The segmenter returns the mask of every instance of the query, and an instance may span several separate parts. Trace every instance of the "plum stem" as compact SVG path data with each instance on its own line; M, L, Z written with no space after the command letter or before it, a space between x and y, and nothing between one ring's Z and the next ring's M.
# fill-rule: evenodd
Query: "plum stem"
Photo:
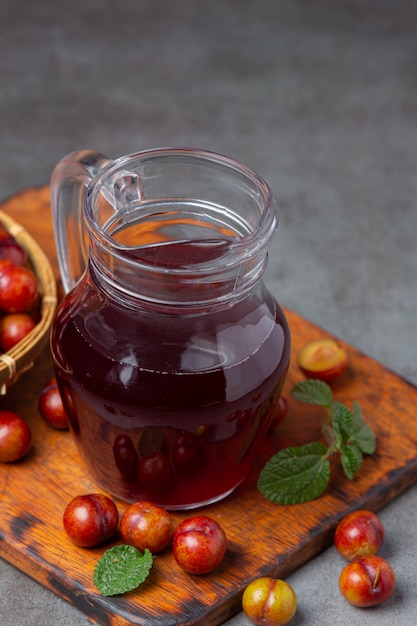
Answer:
M378 565L376 571L372 586L373 589L375 589L379 581L381 574L382 569L380 565Z

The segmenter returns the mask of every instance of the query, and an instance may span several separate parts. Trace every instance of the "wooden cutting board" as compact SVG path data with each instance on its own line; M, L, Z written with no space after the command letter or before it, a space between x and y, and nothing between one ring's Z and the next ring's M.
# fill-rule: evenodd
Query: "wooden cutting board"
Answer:
M0 555L84 612L93 620L108 626L218 625L241 609L241 593L249 581L261 575L285 577L330 544L336 523L349 511L361 507L378 510L417 479L417 389L375 361L343 342L349 357L349 368L334 386L335 397L350 406L355 399L360 403L365 419L375 429L377 436L377 453L366 458L357 479L350 482L334 464L331 483L325 495L312 502L294 506L280 506L270 503L257 492L256 483L260 467L280 446L297 445L319 439L323 415L320 408L304 405L289 398L289 389L302 378L294 358L305 341L328 335L292 311L286 311L292 334L293 346L292 364L284 391L289 400L289 413L282 425L271 434L249 479L227 500L202 510L222 523L228 538L228 551L222 566L210 575L195 578L179 571L169 550L157 558L149 578L140 588L123 596L106 598L98 594L92 582L93 569L104 549L83 549L75 547L64 534L61 513L74 495L98 491L87 475L68 432L54 431L41 421L37 407L40 390L53 372L48 350L0 401L0 408L18 411L28 422L33 432L33 446L27 457L19 463L0 466ZM3 203L0 208L14 217L34 236L49 256L58 276L50 216L49 188L43 187L26 190ZM118 503L121 513L125 505ZM177 521L185 516L176 514Z

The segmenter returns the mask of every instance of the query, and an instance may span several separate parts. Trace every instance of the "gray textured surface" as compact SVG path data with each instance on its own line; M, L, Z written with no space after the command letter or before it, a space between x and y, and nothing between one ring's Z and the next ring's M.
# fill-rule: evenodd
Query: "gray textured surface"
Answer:
M4 198L25 187L47 183L54 164L69 151L92 147L114 157L141 149L165 145L186 145L220 151L256 169L270 184L277 197L281 214L280 228L272 246L267 277L270 288L284 304L357 347L417 384L416 246L417 220L417 3L413 0L315 0L199 0L95 0L0 0L0 197ZM393 600L378 609L362 611L347 606L336 590L341 561L332 547L289 578L299 597L299 610L292 624L313 626L342 625L408 626L416 623L415 565L417 554L417 490L413 487L380 513L389 535L383 552L391 561L397 573L398 585ZM83 626L89 623L83 614L5 562L0 561L0 623L4 626ZM245 626L248 621L240 614L227 623L231 626Z

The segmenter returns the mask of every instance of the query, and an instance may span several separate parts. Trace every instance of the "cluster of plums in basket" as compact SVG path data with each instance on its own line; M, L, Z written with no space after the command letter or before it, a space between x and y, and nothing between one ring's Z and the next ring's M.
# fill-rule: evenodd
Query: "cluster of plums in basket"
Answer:
M0 222L0 352L6 353L19 344L35 327L39 320L39 283L36 275L30 266L26 251L12 234ZM31 447L32 435L29 425L15 412L7 410L0 410L0 462L14 462L25 456ZM39 401L40 414L48 424L57 428L68 428L66 416L55 380L53 378L41 391Z
M0 348L3 352L7 352L17 344L35 327L38 320L38 309L39 289L37 277L29 265L26 251L8 231L4 226L0 223Z

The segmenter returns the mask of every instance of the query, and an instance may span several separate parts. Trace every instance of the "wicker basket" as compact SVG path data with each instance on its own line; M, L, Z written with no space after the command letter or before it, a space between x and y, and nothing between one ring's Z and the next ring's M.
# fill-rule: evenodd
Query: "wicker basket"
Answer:
M57 303L56 281L49 260L36 242L20 224L0 210L0 221L9 232L25 250L28 256L29 264L37 276L41 298L40 311L41 318L32 331L21 341L6 353L0 354L0 395L4 395L9 387L26 371L33 365L35 359L43 350L49 341L49 335Z

